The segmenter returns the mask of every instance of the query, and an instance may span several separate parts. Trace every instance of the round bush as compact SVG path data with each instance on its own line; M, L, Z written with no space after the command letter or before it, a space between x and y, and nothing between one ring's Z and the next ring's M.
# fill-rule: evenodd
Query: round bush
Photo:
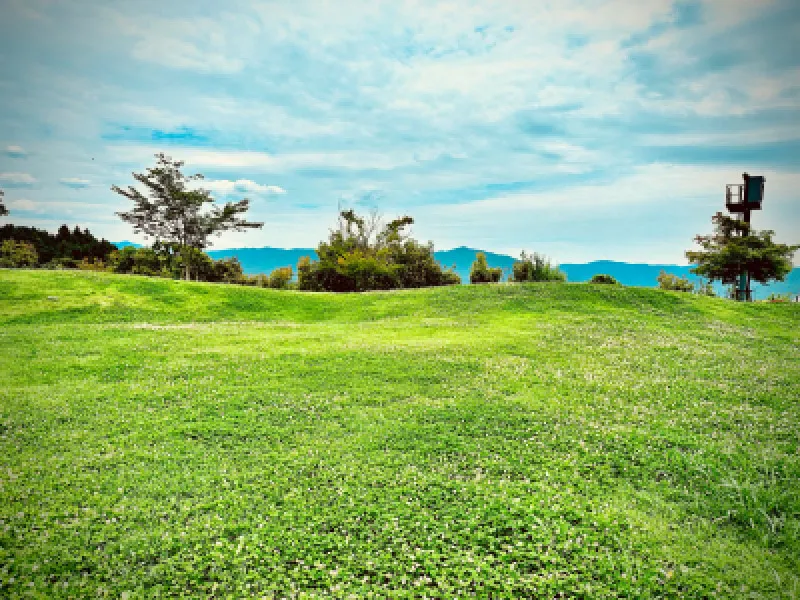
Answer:
M606 274L595 274L591 279L589 283L598 284L610 284L619 285L619 283L613 276Z

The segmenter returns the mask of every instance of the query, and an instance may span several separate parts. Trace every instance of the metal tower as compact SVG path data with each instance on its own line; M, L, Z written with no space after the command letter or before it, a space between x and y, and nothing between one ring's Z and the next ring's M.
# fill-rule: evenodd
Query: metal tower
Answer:
M751 211L761 209L764 192L765 177L761 176L753 176L743 173L744 184L726 184L726 207L733 217L749 225L750 223ZM738 281L728 281L723 283L736 283L736 300L752 301L749 273L744 272L739 275Z

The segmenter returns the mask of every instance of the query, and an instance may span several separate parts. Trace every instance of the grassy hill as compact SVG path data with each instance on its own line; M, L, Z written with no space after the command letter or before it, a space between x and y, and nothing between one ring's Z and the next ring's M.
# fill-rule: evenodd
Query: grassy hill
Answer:
M700 284L703 280L690 272L691 266L630 263L604 260L580 264L563 263L559 265L570 282L586 282L597 274L610 274L622 284L630 286L657 287L657 277L662 270L680 277L686 277L693 282ZM244 272L253 275L259 273L270 273L276 268L290 266L295 269L300 256L308 256L317 260L314 248L298 248L288 249L263 247L216 250L211 250L207 253L215 259L236 257L242 265ZM485 252L489 267L501 267L504 271L504 280L510 276L516 257L461 246L448 250L439 250L434 253L435 258L446 268L453 267L464 284L469 283L470 270L478 252ZM766 285L752 282L754 298L764 300L772 293L780 295L789 294L800 294L800 268L795 268L783 282L773 281ZM727 289L719 282L715 282L714 287L718 295L725 297ZM118 242L117 246L131 245L131 242Z
M29 597L334 597L551 597L602 598L797 597L800 589L800 305L745 304L653 290L570 284L472 286L354 295L311 294L90 273L0 270L0 597Z

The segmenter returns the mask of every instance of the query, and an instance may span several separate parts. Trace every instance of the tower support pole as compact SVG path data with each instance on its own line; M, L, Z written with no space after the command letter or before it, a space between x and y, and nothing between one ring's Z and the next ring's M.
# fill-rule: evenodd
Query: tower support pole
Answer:
M737 300L742 301L751 301L751 296L749 282L749 273L746 270L739 275L737 295ZM751 211L749 208L745 208L743 212L743 222L749 226L750 225Z

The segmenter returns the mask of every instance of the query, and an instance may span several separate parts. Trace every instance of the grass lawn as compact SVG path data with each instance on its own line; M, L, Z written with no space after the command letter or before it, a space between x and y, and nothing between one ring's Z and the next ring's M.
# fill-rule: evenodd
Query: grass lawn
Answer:
M558 597L585 598L794 598L800 589L800 305L737 304L728 301L646 289L578 284L491 285L349 295L310 294L91 273L0 270L0 597L81 598L231 597L348 598Z

